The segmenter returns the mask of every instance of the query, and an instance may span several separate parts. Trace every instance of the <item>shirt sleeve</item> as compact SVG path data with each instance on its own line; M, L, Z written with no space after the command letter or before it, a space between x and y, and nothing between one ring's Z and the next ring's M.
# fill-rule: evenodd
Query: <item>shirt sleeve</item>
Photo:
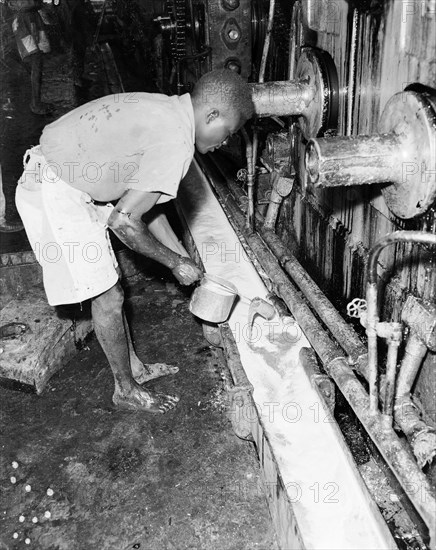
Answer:
M186 173L192 160L193 154L185 143L175 142L165 143L161 143L147 147L140 157L140 161L135 172L131 174L127 181L127 189L133 189L151 192L157 192L166 195L158 202L164 202L172 199L176 197L180 182Z

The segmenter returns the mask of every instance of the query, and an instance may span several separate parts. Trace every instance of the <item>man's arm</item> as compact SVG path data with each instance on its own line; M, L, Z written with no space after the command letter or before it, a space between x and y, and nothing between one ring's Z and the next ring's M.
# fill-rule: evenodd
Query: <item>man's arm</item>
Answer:
M108 222L109 227L123 243L136 252L153 259L171 269L176 278L183 284L191 284L202 277L202 273L191 259L181 256L164 245L151 234L146 225L142 222L141 217L153 208L161 195L160 193L146 192L131 189L126 191L122 196L110 216Z

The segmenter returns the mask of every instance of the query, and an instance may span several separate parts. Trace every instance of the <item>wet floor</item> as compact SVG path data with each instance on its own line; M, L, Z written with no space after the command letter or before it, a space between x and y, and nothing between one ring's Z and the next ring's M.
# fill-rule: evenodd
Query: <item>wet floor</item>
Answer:
M163 362L179 366L180 373L149 383L157 390L182 395L176 410L161 416L116 411L111 404L113 380L102 351L93 337L73 360L54 376L41 396L0 386L0 425L1 431L0 476L0 549L34 548L44 550L119 550L138 548L142 550L187 549L221 550L276 549L275 537L260 479L259 464L253 444L236 438L231 428L222 378L223 363L219 351L209 346L202 336L201 326L187 310L188 293L175 285L170 278L150 275L137 277L129 291L128 308L138 355L145 362Z

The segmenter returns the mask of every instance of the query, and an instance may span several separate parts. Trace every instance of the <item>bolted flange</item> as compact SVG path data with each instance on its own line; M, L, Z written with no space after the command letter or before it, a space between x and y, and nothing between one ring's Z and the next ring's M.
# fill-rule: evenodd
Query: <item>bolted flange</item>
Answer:
M391 185L382 189L383 196L388 207L393 213L402 218L411 218L424 214L433 203L436 197L436 107L435 98L427 94L421 94L410 91L394 95L384 109L378 127L380 133L392 133L399 136L401 153L400 166L396 171L396 178Z
M388 208L397 216L404 219L414 218L426 212L432 205L436 197L436 105L434 97L429 92L421 93L406 91L395 94L385 106L378 125L378 134L366 136L353 136L311 139L307 145L305 155L305 164L308 180L316 186L330 187L369 184L387 184L381 189Z
M301 123L303 134L307 139L329 129L335 129L337 125L339 98L339 92L337 72L333 61L328 53L314 48L307 47L302 49L296 67L295 80L251 84L253 101L256 113L258 117L275 116L297 116L302 118Z
M339 89L337 72L334 62L330 55L326 52L312 48L303 48L296 67L296 78L310 89L311 94L306 96L308 100L302 113L299 123L303 136L307 138L316 136L324 133L328 130L336 130L338 121L339 103Z

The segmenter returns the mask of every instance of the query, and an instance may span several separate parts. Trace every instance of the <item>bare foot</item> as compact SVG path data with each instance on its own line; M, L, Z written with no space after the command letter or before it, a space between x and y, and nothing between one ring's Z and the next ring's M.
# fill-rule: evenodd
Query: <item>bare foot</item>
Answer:
M179 397L150 391L137 386L125 391L116 388L112 399L114 404L117 408L127 410L148 412L154 414L162 414L174 408L179 400Z
M138 384L141 385L149 381L163 376L175 374L179 372L179 368L175 366L163 363L145 364L139 361L139 365L132 365L132 369L133 377Z

